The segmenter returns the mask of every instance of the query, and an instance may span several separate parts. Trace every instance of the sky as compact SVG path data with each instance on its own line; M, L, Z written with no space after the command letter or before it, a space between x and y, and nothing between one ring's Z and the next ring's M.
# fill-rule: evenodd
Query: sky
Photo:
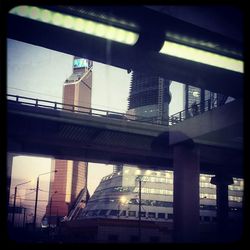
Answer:
M63 84L66 78L70 76L72 72L73 56L17 41L11 39L7 39L7 93L48 100L62 102ZM95 62L94 61L93 66L92 101L92 108L104 109L114 111L123 112L127 112L129 90L131 75L126 70ZM50 171L51 163L51 159L38 157L24 156L16 156L13 161L12 172L12 178L24 179L25 180L35 179L39 174ZM88 174L88 188L91 196L102 178L102 177L112 173L113 167L112 165L89 163ZM183 87L181 83L172 82L170 86L170 90L172 94L172 99L169 108L169 113L172 114L183 110ZM44 181L49 180L49 176L43 175Z

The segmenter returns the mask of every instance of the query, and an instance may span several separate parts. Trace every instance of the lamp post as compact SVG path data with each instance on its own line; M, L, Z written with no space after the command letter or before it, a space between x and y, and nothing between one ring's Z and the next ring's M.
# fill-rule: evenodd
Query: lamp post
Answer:
M24 208L23 222L23 228L25 228L26 220L26 208Z
M42 174L43 175L49 174L54 172L55 174L57 171L58 170L53 170L55 171L52 171L40 174L40 176L39 174L37 178L36 191L35 205L34 214L33 227L35 230L36 226L36 222L37 208L38 198L39 182L39 178Z
M51 196L50 201L50 205L49 218L49 230L50 232L51 224L51 215L52 203L52 199L53 195L57 193L57 191L55 191Z
M138 221L138 231L139 243L141 240L141 181L142 177L140 176L139 176L135 179L138 181L139 187L139 210L138 214L139 212L138 216L139 220Z
M17 188L18 186L26 184L32 181L28 181L23 183L18 184L15 186L14 201L13 209L12 218L12 224L14 227L15 214L16 202Z

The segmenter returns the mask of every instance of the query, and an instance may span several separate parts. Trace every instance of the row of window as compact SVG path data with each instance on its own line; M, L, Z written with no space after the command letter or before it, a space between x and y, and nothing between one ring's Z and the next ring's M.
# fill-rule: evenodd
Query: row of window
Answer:
M168 195L173 195L173 191L172 190L160 189L148 188L145 187L141 188L141 193L152 194ZM139 192L139 188L137 187L135 187L133 191L134 192L138 193Z
M103 181L111 179L114 175L115 174L110 174L110 175L103 177L101 181Z
M146 170L146 171L144 170L132 168L125 168L124 170L124 174L139 175L144 175L142 176L147 175L156 176L160 177L161 176L168 178L172 178L173 176L173 171L158 171Z
M244 186L244 180L239 178L233 178L234 184L235 185L238 185L242 187ZM233 185L229 185L232 186L233 186Z
M200 199L211 199L216 200L216 194L200 193ZM229 195L228 198L229 202L230 201L242 202L242 197L240 196L235 196Z
M233 196L229 195L228 200L229 198L229 202L230 201L242 202L242 197L237 196Z
M96 197L100 194L105 192L109 193L110 192L131 192L138 193L139 191L139 187L134 187L136 188L130 187L124 187L118 186L120 187L114 187L100 190L96 191L92 198ZM173 190L160 189L150 188L143 187L142 189L141 187L141 193L146 194L151 194L168 195L173 196ZM200 193L200 199L209 199L216 200L216 194L204 193ZM235 196L229 195L228 199L231 201L242 202L242 197L240 196Z
M173 207L173 202L162 201L156 200L148 200L142 199L141 201L141 205L148 206L165 207ZM129 199L131 200L127 203L134 205L138 205L139 203L139 199L132 198L134 199Z
M131 217L135 217L139 216L139 212L135 211L117 210L111 210L104 209L100 210L94 210L84 211L81 216L83 217L96 216L118 216L116 217L122 216ZM142 212L140 213L142 218L150 218L169 219L173 219L173 214L171 213L166 214L166 213L145 212L144 212Z
M81 216L83 217L100 216L114 216L119 218L120 217L139 217L139 212L135 211L117 210L111 210L104 209L100 210L94 210L84 211ZM146 212L144 211L140 213L141 217L142 218L165 219L172 220L173 218L173 213L164 213ZM214 221L216 220L216 216L200 216L200 221ZM237 208L230 208L230 211L235 211L233 210L231 209L237 209L236 211L241 211L240 209L238 210Z
M96 191L95 192L92 197L92 198L98 196L98 195L103 193L118 192L131 192L135 189L133 187L129 187L125 186L124 187L120 186L116 187L113 187L104 189L100 189Z
M169 175L169 178L160 177L148 176L144 176L142 177L142 181L156 183L164 183L173 184L173 177L172 179L169 173L165 173ZM216 185L211 184L209 180L212 177L205 176L201 176L200 181L200 187L203 188L210 188L215 189L216 187ZM236 191L241 191L243 190L243 186L242 181L237 181L242 185L229 185L228 188L229 190ZM113 174L103 177L102 181L108 180L112 178L115 175ZM135 173L140 174L137 172L142 170L136 170ZM150 171L150 175L151 174L153 173L149 170L146 171ZM157 173L156 171L155 174ZM119 172L118 174L120 175Z
M214 185L208 182L200 182L200 187L203 188L210 188L215 189L216 187L216 185Z
M133 175L142 175L143 173L143 177L142 181L159 182L173 183L173 171L161 171L143 170L132 168L125 168L124 170L124 174L128 174L129 173ZM200 187L205 187L216 188L216 185L214 185L210 183L211 175L201 174L200 177ZM234 182L234 185L229 185L229 190L243 190L244 181L241 179L237 178L233 178ZM107 180L112 178L115 174L110 174L110 175L103 177L102 180ZM164 178L159 178L160 175L166 177L166 179ZM168 182L168 178L169 180L171 182ZM118 173L121 174L121 172ZM159 176L158 177L154 177L157 176Z
M229 190L236 191L243 191L243 186L241 186L229 185L228 188Z
M201 193L200 194L200 199L211 199L216 200L216 194Z
M157 182L160 183L164 183L173 184L173 180L172 178L156 177L147 176L143 176L141 180L146 182L150 182L157 183Z
M173 202L169 201L165 201L153 200L142 199L141 201L141 205L144 206L163 207L168 207L172 208L173 206ZM89 201L89 204L93 203L95 204L98 202L103 203L101 204L113 203L115 202L119 204L119 199L118 199L102 198L104 199L93 200ZM216 206L214 205L210 205L200 204L200 209L203 210L216 210ZM128 201L129 206L130 205L139 205L139 199L137 198L133 198ZM229 207L229 211L240 211L241 209L242 208L233 207Z

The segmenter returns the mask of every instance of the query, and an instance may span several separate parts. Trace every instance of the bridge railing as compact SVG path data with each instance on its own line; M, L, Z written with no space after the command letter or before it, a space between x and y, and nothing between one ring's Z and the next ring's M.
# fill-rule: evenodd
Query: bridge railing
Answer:
M15 95L7 94L7 100L11 102L13 102L24 105L36 107L43 108L58 110L62 110L77 113L82 113L87 114L93 116L98 116L110 118L135 121L139 122L154 123L151 118L136 115L123 113L118 112L93 108L88 107L62 103L40 99L38 99L27 97Z
M169 117L169 125L173 125L177 123L181 122L185 120L193 117L208 111L217 107L220 106L217 101L217 99L214 99L214 101L212 103L210 98L204 102L198 103L199 104L194 103L192 106L187 109L181 111L174 114Z
M217 107L218 105L216 99L212 104L210 99L205 101L205 102L192 105L190 108L186 109L174 114L167 118L151 117L147 117L130 114L123 113L112 111L93 108L88 107L62 103L39 99L15 95L7 94L7 100L13 102L25 105L45 108L57 110L63 110L76 113L82 113L87 114L93 116L98 116L123 120L141 122L154 124L165 125L167 126L176 124L185 120L203 113Z

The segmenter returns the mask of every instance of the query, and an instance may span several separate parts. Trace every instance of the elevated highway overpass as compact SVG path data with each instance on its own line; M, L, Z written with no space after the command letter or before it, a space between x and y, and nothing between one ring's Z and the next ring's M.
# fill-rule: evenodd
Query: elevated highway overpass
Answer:
M89 112L72 111L74 107L67 107L67 109L55 108L55 104L36 100L24 99L22 103L19 96L19 101L8 100L8 151L13 153L42 155L62 159L68 159L111 164L126 163L162 169L173 169L173 147L179 143L190 142L197 144L200 151L201 172L208 173L214 173L219 169L225 171L233 176L242 176L242 132L242 104L240 100L232 102L170 126L144 121L138 121L128 118L125 114L116 118L110 118L104 110L102 114L93 111ZM234 142L237 138L241 139Z
M138 39L135 43L129 45L97 35L79 31L79 25L77 29L51 23L45 16L40 19L35 15L26 16L22 9L19 13L11 11L8 15L7 37L35 45L81 57L129 70L141 71L222 94L236 98L238 100L168 127L157 124L148 124L130 120L124 120L63 111L32 105L28 106L15 102L8 102L8 152L43 155L60 158L79 159L97 162L116 163L123 162L166 169L167 167L174 169L174 226L176 241L187 242L193 242L197 241L199 226L199 172L206 172L213 173L217 176L213 183L217 185L218 229L226 228L226 216L228 209L227 186L232 182L226 178L232 176L243 177L243 116L242 112L243 84L243 50L242 33L234 15L238 11L233 11L225 25L230 29L230 35L233 27L237 28L237 35L229 37L221 32L216 32L211 26L218 26L218 22L206 27L198 26L205 21L210 20L212 15L216 16L212 9L206 20L203 15L193 24L183 19L183 11L174 10L180 15L170 15L141 6L121 6L43 6L48 13L56 13L68 18L68 14L77 21L86 19L99 24L112 25L136 34ZM166 41L180 45L236 60L242 64L241 72L203 63L162 53L163 47ZM223 19L227 7L216 13ZM219 230L218 234L224 239L228 236ZM197 16L201 11L195 13L185 13L190 16ZM184 6L185 11L189 9ZM174 13L173 9L169 11Z

